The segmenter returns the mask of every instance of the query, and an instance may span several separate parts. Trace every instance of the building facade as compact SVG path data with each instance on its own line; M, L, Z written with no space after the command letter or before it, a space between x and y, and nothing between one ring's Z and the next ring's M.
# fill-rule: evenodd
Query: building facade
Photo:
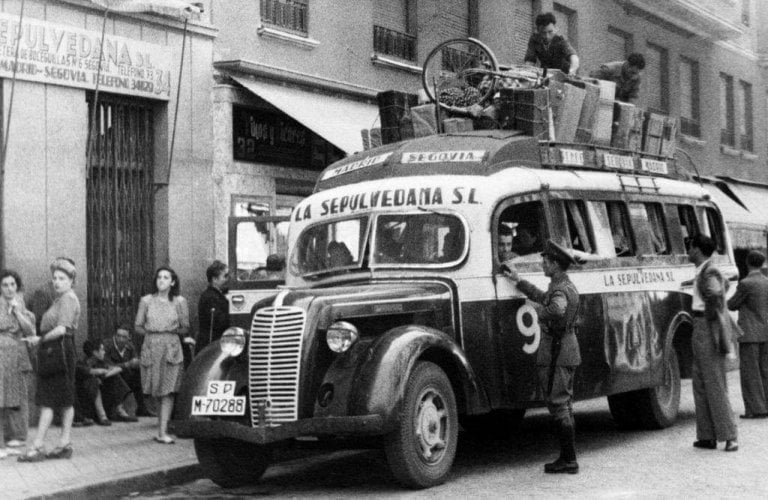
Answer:
M74 287L83 308L77 338L110 336L118 321L133 321L140 295L149 292L155 267L168 263L177 270L183 283L200 277L200 268L210 256L212 193L210 178L213 144L211 114L213 28L208 14L188 23L185 37L183 20L161 15L108 13L86 0L6 2L0 3L0 28L3 134L8 136L2 184L2 265L18 270L24 279L27 304L40 316L51 300L49 263L58 255L73 258L79 270ZM182 46L186 52L179 86ZM102 31L104 35L102 64L100 60ZM169 169L173 141L173 162Z

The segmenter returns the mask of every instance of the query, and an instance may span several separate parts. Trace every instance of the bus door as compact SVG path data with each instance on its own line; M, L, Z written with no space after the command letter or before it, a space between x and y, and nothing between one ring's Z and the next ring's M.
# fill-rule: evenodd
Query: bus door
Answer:
M251 309L256 302L273 294L278 286L285 283L285 271L288 231L290 216L264 216L230 217L228 233L230 280L230 291L228 295L230 303L230 317L232 326L250 329L250 317Z

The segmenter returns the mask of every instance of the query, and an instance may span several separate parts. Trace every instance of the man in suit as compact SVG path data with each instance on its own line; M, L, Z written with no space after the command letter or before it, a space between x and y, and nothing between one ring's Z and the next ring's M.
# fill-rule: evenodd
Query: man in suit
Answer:
M209 285L201 295L198 304L198 316L199 326L197 342L197 353L213 342L219 340L224 331L230 326L229 303L226 294L229 277L229 266L216 259L206 270L206 275Z
M502 267L504 274L516 284L517 288L534 302L542 331L541 341L537 355L537 370L540 390L546 401L548 409L555 422L561 450L559 459L545 465L545 473L566 473L575 474L580 470L576 459L575 432L572 403L575 370L581 361L579 347L575 329L579 305L579 293L566 273L570 265L576 262L570 251L548 240L542 253L542 265L545 275L551 279L547 291L542 291L528 281L520 280L517 271L507 266Z
M739 339L740 377L745 412L740 418L768 418L768 279L760 272L766 258L761 252L752 250L747 256L748 275L738 284L735 294L727 303L729 310L739 310L738 324L745 334Z
M693 287L692 311L693 321L692 348L693 352L693 391L695 406L697 439L692 445L697 448L715 449L718 441L726 441L725 451L738 451L737 429L727 392L726 369L726 356L733 347L734 327L739 328L730 322L730 316L725 309L725 295L729 284L713 263L709 260L716 247L712 239L701 233L692 238L687 259L697 267Z

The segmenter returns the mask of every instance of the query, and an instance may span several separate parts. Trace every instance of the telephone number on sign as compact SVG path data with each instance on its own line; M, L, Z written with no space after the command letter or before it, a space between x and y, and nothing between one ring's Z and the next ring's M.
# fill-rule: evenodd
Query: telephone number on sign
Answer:
M198 416L215 415L243 415L245 412L245 396L226 396L222 397L194 396L192 404L192 415Z

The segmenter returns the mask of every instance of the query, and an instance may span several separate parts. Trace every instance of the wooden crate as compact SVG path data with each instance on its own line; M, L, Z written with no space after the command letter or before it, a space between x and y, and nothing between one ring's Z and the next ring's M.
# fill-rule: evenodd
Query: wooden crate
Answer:
M438 133L437 127L436 110L435 104L427 104L423 105L417 106L411 108L411 117L413 125L414 137L422 137L432 135Z
M665 121L666 121L666 116L655 113L648 113L644 123L643 132L643 152L657 155L660 154Z
M377 94L377 98L381 127L381 135L383 144L388 144L392 142L396 142L413 136L410 126L410 120L404 119L409 112L410 108L417 105L418 97L416 94L410 94L393 90L388 90ZM402 137L404 132L407 137ZM404 127L404 122L407 122Z
M614 106L614 118L612 130L611 147L625 149L629 149L629 140L631 131L634 124L635 112L635 106L630 103L615 101Z
M678 120L675 118L667 116L664 121L664 125L662 135L662 142L660 152L661 155L667 157L673 157L677 146L677 140Z
M640 152L642 148L643 126L645 122L646 112L643 108L635 107L632 127L630 131L628 143L628 149L632 151Z
M614 105L614 100L608 100L600 99L599 102L597 114L592 132L592 143L604 146L609 146L611 141L613 121Z

